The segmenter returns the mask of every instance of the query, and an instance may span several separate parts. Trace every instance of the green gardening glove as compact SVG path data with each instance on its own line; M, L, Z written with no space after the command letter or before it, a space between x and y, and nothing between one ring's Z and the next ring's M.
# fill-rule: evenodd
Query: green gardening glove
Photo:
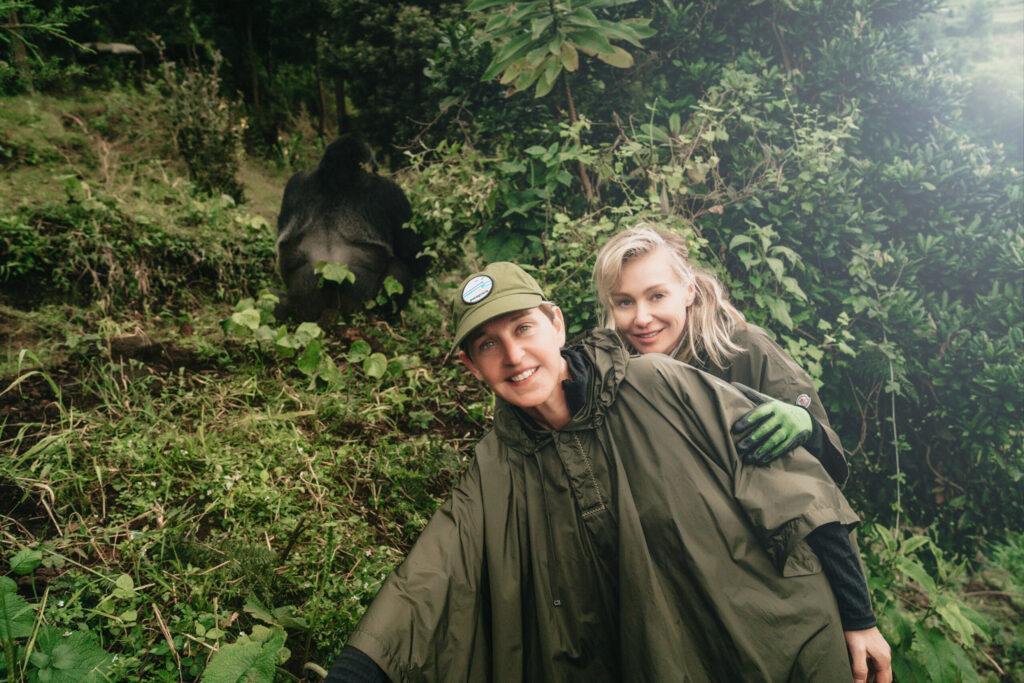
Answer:
M745 464L766 465L785 453L805 443L812 434L813 428L811 417L807 409L767 397L741 383L733 382L733 386L755 403L756 407L745 414L732 425L731 432L736 435L752 430L736 446Z

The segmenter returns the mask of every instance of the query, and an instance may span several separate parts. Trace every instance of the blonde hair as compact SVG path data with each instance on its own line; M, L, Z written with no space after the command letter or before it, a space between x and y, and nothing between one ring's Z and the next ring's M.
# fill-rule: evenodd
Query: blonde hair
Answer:
M687 310L680 360L688 362L708 360L716 366L724 368L730 358L743 349L730 340L737 325L745 325L745 317L729 301L724 287L713 273L690 263L688 246L680 235L660 229L650 223L640 223L611 238L599 251L593 273L593 283L602 311L605 326L615 330L611 293L618 284L624 265L632 260L643 257L661 248L667 249L672 267L684 287L693 282L696 297Z

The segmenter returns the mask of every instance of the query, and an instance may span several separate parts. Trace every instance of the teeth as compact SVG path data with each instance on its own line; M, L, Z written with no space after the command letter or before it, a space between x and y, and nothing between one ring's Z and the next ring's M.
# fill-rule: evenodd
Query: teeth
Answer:
M660 331L656 331L648 333L642 334L635 335L639 338L644 338L644 339L652 337L658 333Z
M524 380L529 377L536 372L537 368L533 368L522 372L509 378L511 382L519 382Z

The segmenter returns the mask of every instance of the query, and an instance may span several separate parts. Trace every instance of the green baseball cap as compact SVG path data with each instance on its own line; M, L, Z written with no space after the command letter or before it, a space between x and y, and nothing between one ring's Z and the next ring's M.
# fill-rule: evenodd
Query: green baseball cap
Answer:
M455 332L455 348L476 328L491 319L511 312L534 308L545 300L542 290L535 280L520 267L510 262L497 262L489 265L480 272L472 274L462 282L454 300L453 313Z

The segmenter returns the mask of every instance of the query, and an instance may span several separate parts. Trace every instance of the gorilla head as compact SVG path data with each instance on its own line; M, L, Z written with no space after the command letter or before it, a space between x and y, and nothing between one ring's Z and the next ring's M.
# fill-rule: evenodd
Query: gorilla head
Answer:
M278 220L277 252L279 268L287 290L274 313L278 318L289 317L310 321L335 318L359 310L363 302L376 296L385 278L390 275L404 287L400 305L407 299L414 276L423 275L430 259L416 256L423 245L422 237L402 225L412 217L411 208L401 188L390 179L377 175L373 152L359 137L347 133L329 144L316 170L298 172L287 183ZM313 270L318 261L345 264L357 279L351 283L323 282Z
M332 141L326 148L316 171L321 182L337 187L342 187L351 184L364 165L369 166L365 170L371 173L376 173L378 169L373 152L369 146L357 136L351 133L347 133Z

